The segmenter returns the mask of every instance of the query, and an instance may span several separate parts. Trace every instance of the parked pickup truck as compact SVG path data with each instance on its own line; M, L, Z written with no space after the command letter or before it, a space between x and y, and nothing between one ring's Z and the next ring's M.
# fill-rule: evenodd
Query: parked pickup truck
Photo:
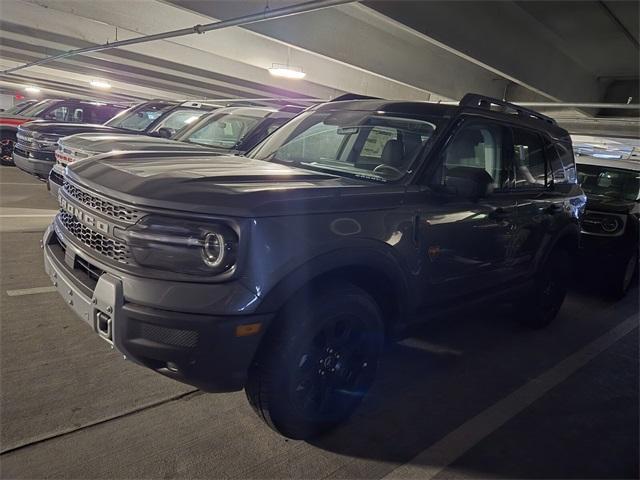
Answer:
M309 438L349 418L372 384L384 342L397 337L409 325L455 309L505 301L516 305L514 316L525 325L538 328L550 323L562 305L569 280L570 259L578 252L579 219L587 200L576 181L570 136L550 118L506 102L469 93L457 106L402 101L362 100L331 102L312 107L285 124L244 156L174 158L173 153L112 153L69 165L60 198L60 211L43 237L45 269L62 298L93 331L131 361L213 393L244 388L252 407L269 426L291 438Z
M55 152L60 138L74 134L85 132L108 134L126 134L133 135L137 138L143 135L161 136L163 129L172 130L182 128L198 119L201 115L215 109L218 105L199 102L184 102L179 104L174 102L154 101L137 105L121 113L103 124L80 125L72 123L65 123L46 121L30 122L19 127L17 136L18 142L14 149L14 161L19 168L43 179L47 179L50 171L56 162Z
M127 107L126 104L97 102L72 98L68 99L48 99L38 102L19 112L0 112L0 144L2 149L0 162L5 165L10 165L14 163L13 152L18 130L22 124L38 119L49 120L57 123L68 122L76 125L82 123L102 123ZM25 159L30 157L24 151L21 156L27 155Z
M582 234L580 267L587 277L599 279L604 293L614 298L621 298L626 294L638 274L640 235L640 162L633 160L611 159L580 155L576 157L579 181L587 196L586 212L582 220Z
M59 139L56 154L57 163L50 172L48 186L52 195L56 196L63 183L64 167L70 163L99 154L114 151L186 151L234 154L240 154L249 150L280 126L302 111L302 107L286 106L278 109L263 107L234 107L222 108L202 117L173 135L172 139L123 134L119 135L103 134L81 134Z

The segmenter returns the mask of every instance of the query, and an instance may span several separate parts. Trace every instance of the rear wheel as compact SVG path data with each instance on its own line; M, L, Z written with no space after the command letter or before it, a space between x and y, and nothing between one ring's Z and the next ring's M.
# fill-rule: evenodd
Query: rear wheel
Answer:
M532 328L543 328L550 324L560 309L567 292L570 275L570 261L568 253L562 249L555 249L549 256L536 277L534 287L531 295L524 299L520 306L521 322L525 325Z
M266 338L249 373L246 391L249 402L260 417L272 428L287 437L301 439L313 437L337 425L349 417L364 397L373 382L379 357L383 346L383 328L381 312L372 298L363 290L351 284L342 283L317 293L299 295L283 309Z
M14 165L13 159L12 155L16 139L15 133L9 132L2 132L0 135L0 151L1 149L0 163L3 165Z

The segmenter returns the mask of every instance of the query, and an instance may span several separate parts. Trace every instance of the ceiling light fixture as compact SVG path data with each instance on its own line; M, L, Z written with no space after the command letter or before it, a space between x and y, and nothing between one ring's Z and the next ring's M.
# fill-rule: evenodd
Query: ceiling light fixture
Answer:
M272 64L272 67L268 69L271 75L281 77L293 79L300 79L305 78L306 74L301 67L298 67L286 64Z
M30 86L25 86L24 90L29 93L40 93L41 91L40 87L28 85Z
M111 84L107 81L98 79L95 79L90 81L90 85L95 88L100 89L109 89L111 88Z

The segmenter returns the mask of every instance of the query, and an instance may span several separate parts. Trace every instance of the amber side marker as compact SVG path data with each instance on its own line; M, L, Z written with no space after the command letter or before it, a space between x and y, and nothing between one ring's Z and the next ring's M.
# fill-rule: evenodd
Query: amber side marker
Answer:
M239 337L248 336L253 335L259 333L261 327L261 323L255 323L251 324L240 325L236 327L236 336Z

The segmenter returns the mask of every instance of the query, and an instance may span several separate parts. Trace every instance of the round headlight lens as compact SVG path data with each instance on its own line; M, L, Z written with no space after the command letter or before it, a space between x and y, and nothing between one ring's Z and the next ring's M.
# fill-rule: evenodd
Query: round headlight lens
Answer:
M224 259L225 254L224 250L225 246L224 237L218 233L207 233L204 239L202 249L202 256L204 263L208 266L213 268L221 265Z
M604 231L609 233L614 232L617 230L619 225L617 219L613 218L607 218L601 221L601 227Z

